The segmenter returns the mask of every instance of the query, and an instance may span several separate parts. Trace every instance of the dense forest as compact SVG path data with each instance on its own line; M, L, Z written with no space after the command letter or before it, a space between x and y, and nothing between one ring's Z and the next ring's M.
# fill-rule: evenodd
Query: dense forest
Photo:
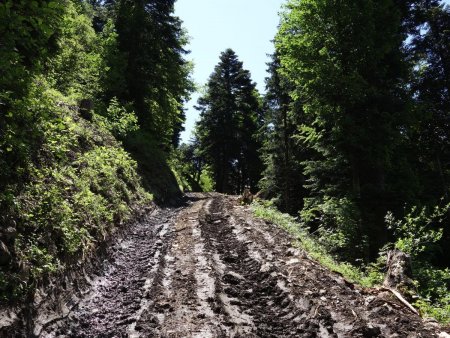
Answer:
M98 245L114 234L118 227L136 216L153 200L160 203L175 203L182 189L240 195L246 187L265 200L264 204L296 217L299 224L336 259L356 266L368 274L383 271L387 250L398 248L411 256L415 305L447 322L450 310L450 8L435 0L368 0L364 1L288 0L282 11L264 94L258 92L251 76L233 50L224 48L197 104L200 115L190 144L179 144L185 118L184 104L196 87L190 77L192 67L185 47L188 41L180 19L174 15L174 0L1 0L0 11L0 302L23 301L37 286L48 283L48 279L88 260Z

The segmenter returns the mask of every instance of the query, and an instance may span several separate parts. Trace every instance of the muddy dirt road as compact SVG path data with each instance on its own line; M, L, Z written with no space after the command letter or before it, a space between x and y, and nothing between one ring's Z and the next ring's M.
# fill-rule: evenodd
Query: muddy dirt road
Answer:
M348 283L340 276L330 272L308 258L306 254L291 247L292 238L276 226L253 218L249 209L238 205L235 198L215 194L211 195L191 195L187 207L176 209L155 211L147 222L134 225L127 236L112 247L109 259L105 261L104 268L92 282L92 287L65 320L57 321L43 328L40 337L296 337L438 337L438 327L430 323L426 324L388 294L375 291L365 291Z

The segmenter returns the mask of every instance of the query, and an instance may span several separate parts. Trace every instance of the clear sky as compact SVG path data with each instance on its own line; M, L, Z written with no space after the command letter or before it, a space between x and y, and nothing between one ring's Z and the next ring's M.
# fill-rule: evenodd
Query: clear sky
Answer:
M178 0L175 5L175 13L184 22L183 26L191 37L188 49L192 51L188 58L194 61L195 66L193 78L196 83L201 86L205 84L214 67L219 61L219 54L227 48L232 48L237 54L240 60L244 62L244 68L250 70L253 81L257 82L257 87L260 92L264 92L264 80L266 76L266 64L269 60L267 54L273 53L273 45L271 41L275 36L279 20L278 13L285 0ZM198 117L198 113L193 107L196 103L199 95L194 93L191 100L187 106L187 120L185 126L186 131L181 134L182 142L186 142L190 139L195 121ZM444 3L450 4L450 0L443 0Z
M227 48L232 48L244 64L244 68L250 70L253 81L257 83L257 87L260 92L264 92L264 79L266 75L266 64L269 60L267 54L273 53L273 45L271 41L275 36L279 20L278 13L285 0L178 0L175 5L175 13L184 22L183 26L187 31L191 39L188 48L192 53L187 57L193 60L195 65L193 79L200 86L206 83L215 66L219 61L219 54ZM195 121L199 114L192 106L196 104L199 94L194 94L187 106L187 120L185 126L186 131L182 135L182 141L187 142L190 138Z

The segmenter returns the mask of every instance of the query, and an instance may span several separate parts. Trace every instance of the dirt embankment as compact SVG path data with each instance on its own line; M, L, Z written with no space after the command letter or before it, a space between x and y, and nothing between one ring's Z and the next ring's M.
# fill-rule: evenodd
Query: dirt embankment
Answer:
M424 322L389 294L357 288L338 275L330 272L291 246L292 238L277 226L253 218L248 208L237 205L236 199L217 194L192 195L188 206L184 208L158 211L148 223L134 225L129 236L111 248L111 256L92 283L91 289L66 319L45 326L39 336L46 337L432 337L438 337L440 332L436 324Z

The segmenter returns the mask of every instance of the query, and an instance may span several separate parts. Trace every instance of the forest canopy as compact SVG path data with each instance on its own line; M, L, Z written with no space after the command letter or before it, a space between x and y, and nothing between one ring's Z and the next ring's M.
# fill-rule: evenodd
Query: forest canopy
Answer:
M190 78L191 64L187 61L184 47L187 41L180 19L174 15L174 1L88 0L46 0L24 1L7 0L0 3L0 302L12 302L24 299L51 275L64 273L85 260L119 227L133 217L153 199L162 202L180 195L175 178L168 165L169 153L177 146L185 117L183 106L194 86Z

